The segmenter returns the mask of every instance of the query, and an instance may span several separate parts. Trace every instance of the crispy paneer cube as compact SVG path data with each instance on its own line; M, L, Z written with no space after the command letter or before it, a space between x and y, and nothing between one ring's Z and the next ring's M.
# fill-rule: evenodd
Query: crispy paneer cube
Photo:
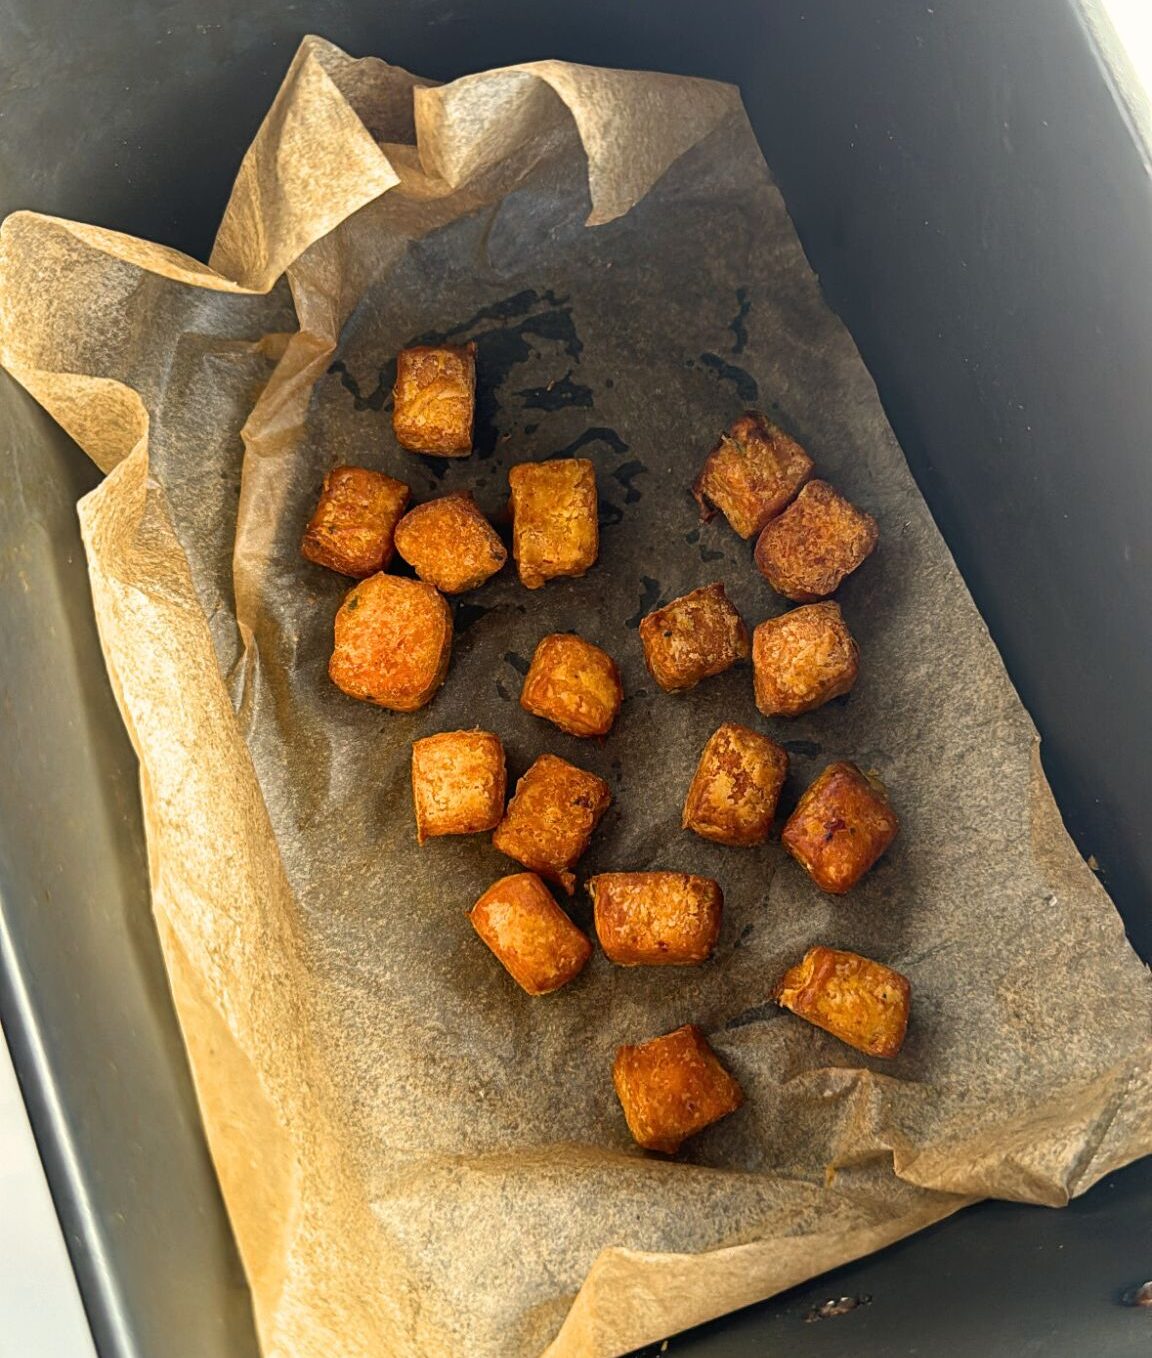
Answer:
M395 528L410 498L410 489L404 483L370 469L339 465L325 476L319 501L305 531L301 550L305 558L316 564L355 578L364 578L384 569L392 559Z
M394 537L396 550L415 570L418 576L446 594L454 594L477 588L503 567L508 554L498 535L467 493L453 493L414 507L396 525Z
M570 869L587 848L593 832L612 801L610 789L601 778L549 753L540 756L518 781L513 797L492 838L494 847L561 887L572 896L576 880Z
M647 666L656 682L665 692L692 688L703 679L723 672L750 654L750 643L744 623L727 597L723 583L713 583L674 600L644 617L638 626Z
M451 611L443 597L427 583L381 573L368 578L349 592L335 617L335 646L329 664L329 677L347 695L395 710L408 712L426 705L444 680L449 662L453 632Z
M775 995L779 1004L860 1051L876 1057L891 1058L897 1055L904 1041L909 1016L910 984L906 977L891 968L854 953L820 946L809 949L802 961L785 974Z
M889 847L899 830L899 821L888 800L886 790L878 778L865 774L853 763L839 762L829 765L805 791L782 831L782 842L787 851L804 867L817 886L828 893L845 894L855 885Z
M693 1024L637 1045L620 1046L613 1066L613 1081L631 1135L642 1148L675 1155L684 1140L739 1108L744 1098L740 1085L720 1062L701 1030Z
M559 907L538 874L524 871L498 880L481 895L468 915L477 933L521 988L534 997L561 989L583 969L592 954L592 943Z
M593 902L595 930L608 959L620 966L693 965L709 959L719 938L724 900L717 881L676 871L607 872L588 879L588 890Z
M850 691L858 677L859 649L844 620L838 604L830 601L800 607L760 623L753 632L752 653L755 699L758 709L766 716L798 716Z
M556 633L544 637L537 646L521 692L520 705L531 714L546 719L571 735L587 738L607 735L620 709L623 693L619 671L613 659L602 649L572 633Z
M799 444L758 412L748 411L733 422L710 454L691 490L701 509L701 517L708 521L719 508L737 534L746 539L757 533L789 503L812 474L813 463Z
M787 752L764 734L738 724L725 723L716 730L704 747L684 805L682 826L706 839L729 846L751 846L761 843L768 837L789 764Z
M594 464L586 459L554 459L550 461L516 464L509 471L510 501L513 529L513 553L522 583L532 590L553 578L582 576L596 561L599 547L597 493Z
M401 447L413 452L448 457L463 457L471 454L476 384L475 344L464 345L418 346L401 350L397 356L396 376L393 392L393 430Z
M860 566L876 546L878 531L874 518L849 503L825 481L810 480L787 509L766 524L758 538L754 554L757 567L775 591L799 603L815 602L832 594L850 573Z
M501 742L496 735L479 729L438 733L415 741L412 746L411 773L418 843L423 844L428 837L477 833L493 830L503 816L506 786L505 756Z

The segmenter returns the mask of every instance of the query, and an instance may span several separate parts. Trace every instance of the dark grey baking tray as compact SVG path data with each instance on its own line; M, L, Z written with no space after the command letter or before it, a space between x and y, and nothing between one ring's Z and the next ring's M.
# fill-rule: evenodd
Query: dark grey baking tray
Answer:
M236 167L302 33L312 31L438 77L543 55L712 76L738 82L813 264L868 361L909 460L1043 736L1045 765L1076 843L1096 860L1142 954L1152 954L1149 705L1152 690L1152 193L1144 156L1072 0L780 0L458 4L445 0L187 0L179 4L117 0L0 0L0 211L27 207L98 222L206 255ZM96 478L85 458L15 385L0 375L0 1006L102 1358L250 1358L255 1350L244 1287L206 1153L150 921L134 764L99 659L73 505ZM712 1358L769 1353L967 1358L1147 1355L1152 1348L1152 1313L1120 1305L1122 1291L1152 1274L1152 1165L1117 1173L1063 1212L988 1204L792 1293L673 1341L670 1353ZM844 1315L808 1321L816 1303L838 1295L872 1298Z

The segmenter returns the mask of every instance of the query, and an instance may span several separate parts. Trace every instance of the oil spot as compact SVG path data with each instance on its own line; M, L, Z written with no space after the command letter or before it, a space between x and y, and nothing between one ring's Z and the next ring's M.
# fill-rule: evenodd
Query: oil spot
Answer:
M613 527L619 524L624 518L623 510L607 501L600 499L598 503L598 519L601 526L606 527Z
M695 360L689 358L684 360L684 367L690 369L695 367Z
M456 608L454 618L454 630L457 636L464 633L479 620L492 611L490 606L471 603L459 603Z
M718 551L701 544L699 551L702 562L710 562L723 559L725 555L722 551Z
M604 442L614 454L621 456L629 451L629 446L613 429L606 427L590 427L581 434L568 445L558 451L557 456L568 457L573 456L581 449L593 443Z
M530 667L530 662L524 657L515 652L509 651L504 654L503 659L517 671L522 676L526 676Z
M697 527L689 531L685 536L685 541L691 545L695 545L699 541L701 528Z
M819 744L810 740L797 739L780 742L783 748L790 753L805 758L817 758L823 753L823 747Z
M748 923L742 929L733 947L740 948L745 944L754 931L754 924Z
M614 388L615 384L613 377L607 377L604 381L604 386L608 389Z
M498 696L505 702L512 700L512 695L504 685L504 684L497 679L495 686Z
M572 369L561 378L555 379L543 387L522 389L515 394L521 398L525 408L551 412L573 407L592 407L593 395L591 388L572 380Z
M523 431L526 436L530 436L536 433L539 427L538 423L525 424Z
M442 480L446 475L449 459L430 455L418 454L419 460L436 480Z
M736 289L736 298L738 305L738 312L728 326L734 336L734 342L731 350L732 354L741 354L747 345L748 337L746 319L751 308L751 302L747 286Z
M774 1001L770 1001L741 1012L725 1023L724 1028L728 1030L770 1020L784 1013Z
M700 357L700 362L715 373L718 379L732 384L740 398L747 404L753 404L758 400L759 394L758 384L752 376L740 367L730 364L714 353L702 353Z
M610 474L625 489L625 503L630 504L641 500L642 493L633 484L634 479L640 475L647 474L647 468L641 461L633 460L622 464Z
M349 370L343 361L337 360L330 365L328 372L339 376L343 386L352 396L354 410L359 411L367 410L380 411L387 405L391 409L391 398L395 377L395 359L379 371L376 388L365 395L361 389L359 381Z
M642 618L655 608L661 596L661 586L659 582L649 577L641 576L641 591L638 611L626 621L626 626L630 628L637 628Z

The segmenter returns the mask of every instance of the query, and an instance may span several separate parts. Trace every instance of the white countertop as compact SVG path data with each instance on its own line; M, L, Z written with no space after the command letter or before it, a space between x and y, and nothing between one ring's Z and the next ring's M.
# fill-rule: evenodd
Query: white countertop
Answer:
M0 1358L97 1358L70 1261L5 1041L0 1035Z

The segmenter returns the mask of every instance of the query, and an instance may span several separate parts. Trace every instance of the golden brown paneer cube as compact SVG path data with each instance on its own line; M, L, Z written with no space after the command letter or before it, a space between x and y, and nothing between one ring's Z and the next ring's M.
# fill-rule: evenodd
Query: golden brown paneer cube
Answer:
M443 597L427 583L381 573L368 578L349 592L335 617L335 646L329 664L329 676L347 695L398 711L412 711L425 705L444 681L449 661L453 631L451 611Z
M670 1154L676 1153L684 1140L739 1108L744 1098L740 1085L720 1062L701 1030L693 1024L637 1045L622 1045L617 1051L613 1069L613 1081L631 1135L642 1148Z
M370 469L339 465L325 476L319 501L305 531L301 549L304 557L314 563L355 578L365 578L385 568L393 556L394 530L410 498L410 489L404 483Z
M448 457L463 457L471 454L476 384L475 344L462 345L416 346L399 351L393 393L393 429L398 442L408 451Z
M838 604L830 601L796 608L759 624L753 632L752 653L755 699L758 709L766 716L798 716L850 691L858 677L859 649L844 620Z
M583 968L592 954L591 942L557 904L539 876L529 871L504 877L485 890L468 915L477 933L521 988L534 997L554 992L572 980Z
M590 878L587 885L593 902L595 930L607 958L619 966L693 965L709 959L719 938L724 900L717 881L676 871L607 872Z
M719 508L737 534L746 539L759 532L769 520L781 512L811 475L814 465L801 446L757 411L747 412L734 421L710 454L691 490L701 509L701 517L708 521Z
M853 763L841 762L830 764L805 791L782 831L782 842L787 851L804 867L818 887L832 894L845 894L855 885L889 847L899 830L899 821L888 800L886 790L878 778L865 774Z
M537 646L521 692L520 704L529 713L550 721L569 734L586 738L606 735L613 725L622 703L623 693L619 671L613 659L602 649L572 633L556 633L544 637Z
M479 729L438 733L415 741L412 746L411 773L418 842L422 845L428 837L477 833L493 830L503 816L506 786L505 756L501 742L496 735Z
M682 826L706 839L729 846L751 846L761 843L768 837L789 764L787 752L764 734L738 724L726 722L715 731L704 747L684 805Z
M724 585L718 582L695 590L655 610L640 621L639 632L648 668L659 686L667 692L693 687L704 678L719 674L750 654L750 643L744 623L726 595Z
M904 1041L909 1016L910 984L906 977L891 968L854 953L820 946L810 949L801 962L786 973L776 992L777 1003L864 1053L889 1059L897 1055Z
M513 797L493 836L493 845L531 870L562 886L569 896L574 892L575 878L570 869L586 849L594 831L611 802L611 790L601 778L549 753L540 756L519 780Z
M833 594L847 575L859 567L876 546L878 531L874 518L849 503L825 481L814 480L805 485L791 505L778 516L768 522L759 535L754 554L757 567L777 592L798 603L814 602Z
M508 554L498 535L467 493L453 493L416 506L401 518L395 529L395 547L400 556L414 568L418 576L446 594L454 594L477 588L503 567Z
M557 459L513 465L509 470L510 501L513 529L513 554L522 584L531 589L538 588L552 578L582 576L597 560L599 542L597 492L594 465L587 459Z

